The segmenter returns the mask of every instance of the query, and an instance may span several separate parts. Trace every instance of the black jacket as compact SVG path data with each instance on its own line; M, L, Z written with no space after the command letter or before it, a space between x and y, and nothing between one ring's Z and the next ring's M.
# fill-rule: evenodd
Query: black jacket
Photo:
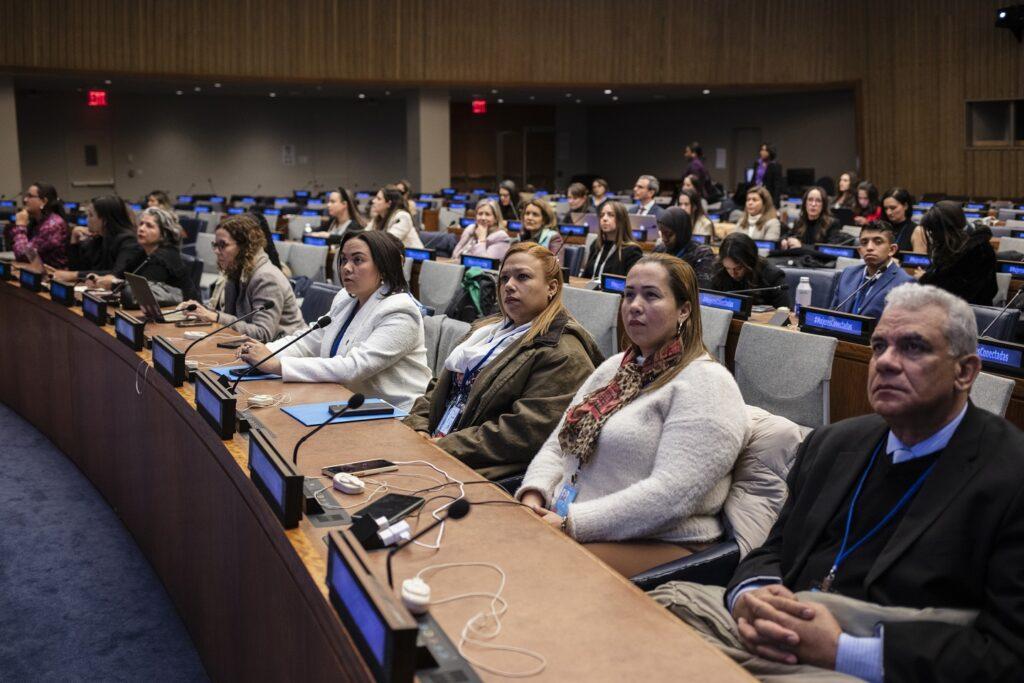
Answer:
M862 583L865 599L883 606L944 607L980 610L977 620L970 627L925 621L883 624L883 662L886 681L927 681L1022 680L1024 671L1024 433L1002 418L969 404L964 418L882 551L872 561ZM802 444L788 479L789 498L763 546L751 552L739 565L728 589L759 575L780 577L791 588L830 522L859 479L873 451L889 429L880 416L870 415L845 420L814 431Z
M196 285L192 279L190 268L184 263L178 250L170 246L161 246L147 260L144 252L140 252L129 264L126 272L132 272L152 282L160 282L177 288L182 291L183 301L192 300L200 301L202 298Z
M142 250L133 232L124 231L112 237L97 235L83 242L69 245L69 259L70 269L77 271L80 278L90 273L101 275L112 274L121 278L126 271L130 271L129 264L136 259L141 263Z
M753 282L747 279L740 281L735 280L722 268L716 265L716 270L711 283L711 288L718 291L728 292L758 288L786 285L786 277L784 271L771 263L765 262L762 269L760 281ZM757 292L749 294L752 299L753 305L769 305L777 308L790 306L786 288L781 287L777 291Z
M715 260L715 255L710 246L690 241L684 248L674 255L687 262L694 269L700 288L709 288L712 279Z
M903 223L893 226L896 232L896 241L899 248L899 253L913 252L912 236L914 231L917 226L913 221L908 218Z
M851 244L855 241L853 236L842 231L839 221L834 218L829 218L828 224L824 225L824 220L820 217L817 221L812 221L804 225L799 218L788 236L797 237L803 246L810 247L817 243L830 244Z
M987 228L978 228L968 239L961 249L948 261L940 262L936 259L920 279L919 283L934 285L962 298L971 304L991 306L998 289L995 276L996 270L996 256L990 242L993 233Z
M769 161L763 179L763 185L771 196L776 209L780 207L780 198L784 183L781 165L776 161ZM755 161L750 167L752 173L749 187L757 186L754 181L759 161Z
M615 249L615 242L609 242L601 248L598 241L592 246L581 276L585 278L590 278L594 277L599 255L602 260L607 256L602 273L612 275L625 276L632 267L643 255L642 249L636 245L628 244L623 246L621 252L621 261L619 250ZM610 248L611 256L607 253Z

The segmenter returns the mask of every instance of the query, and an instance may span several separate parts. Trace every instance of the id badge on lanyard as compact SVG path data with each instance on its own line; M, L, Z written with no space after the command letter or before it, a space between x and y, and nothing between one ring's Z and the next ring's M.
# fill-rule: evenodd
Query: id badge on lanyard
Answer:
M447 408L432 436L436 437L443 437L447 435L457 423L466 406L466 397L460 390L449 402Z

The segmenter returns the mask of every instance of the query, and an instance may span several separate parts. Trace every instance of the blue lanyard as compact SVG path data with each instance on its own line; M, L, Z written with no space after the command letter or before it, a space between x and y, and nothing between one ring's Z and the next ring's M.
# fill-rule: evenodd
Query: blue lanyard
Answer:
M331 352L331 358L336 355L341 342L347 330L360 308L359 302L356 302L354 309L341 327L332 345Z
M468 371L464 373L459 389L459 394L464 397L468 395L468 390L475 379L476 374L486 363L495 350L509 337L510 337L514 332L500 338L474 366ZM515 324L511 321L503 329Z
M876 448L856 487L848 510L844 534L839 551L828 574L822 582L820 587L822 591L829 592L834 581L838 570L845 559L871 538L892 519L899 510L903 508L922 486L925 480L937 464L937 460L930 465L910 487L892 509L870 530L863 536L847 548L855 507L866 479L874 464L885 440L884 436Z

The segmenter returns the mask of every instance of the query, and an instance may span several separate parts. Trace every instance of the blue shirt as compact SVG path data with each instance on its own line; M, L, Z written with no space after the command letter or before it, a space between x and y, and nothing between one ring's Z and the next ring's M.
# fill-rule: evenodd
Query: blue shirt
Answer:
M844 633L840 635L836 657L836 671L872 682L882 683L884 677L883 666L883 628L879 624L875 636L855 637ZM967 408L966 404L956 417L928 438L908 448L890 429L887 437L886 452L892 459L894 465L938 452L946 447L964 418ZM752 577L734 588L727 597L728 607L731 613L736 601L743 592L782 582L780 577L759 576Z

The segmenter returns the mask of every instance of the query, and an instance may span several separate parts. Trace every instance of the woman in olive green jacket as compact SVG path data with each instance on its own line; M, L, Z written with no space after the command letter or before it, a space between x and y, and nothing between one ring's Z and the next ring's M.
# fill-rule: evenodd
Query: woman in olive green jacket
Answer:
M483 320L447 358L440 376L415 403L405 424L435 440L437 445L492 480L525 472L527 465L556 425L578 388L603 359L593 339L563 307L561 270L556 258L547 248L531 243L519 243L510 248L500 268L498 299L501 316Z

